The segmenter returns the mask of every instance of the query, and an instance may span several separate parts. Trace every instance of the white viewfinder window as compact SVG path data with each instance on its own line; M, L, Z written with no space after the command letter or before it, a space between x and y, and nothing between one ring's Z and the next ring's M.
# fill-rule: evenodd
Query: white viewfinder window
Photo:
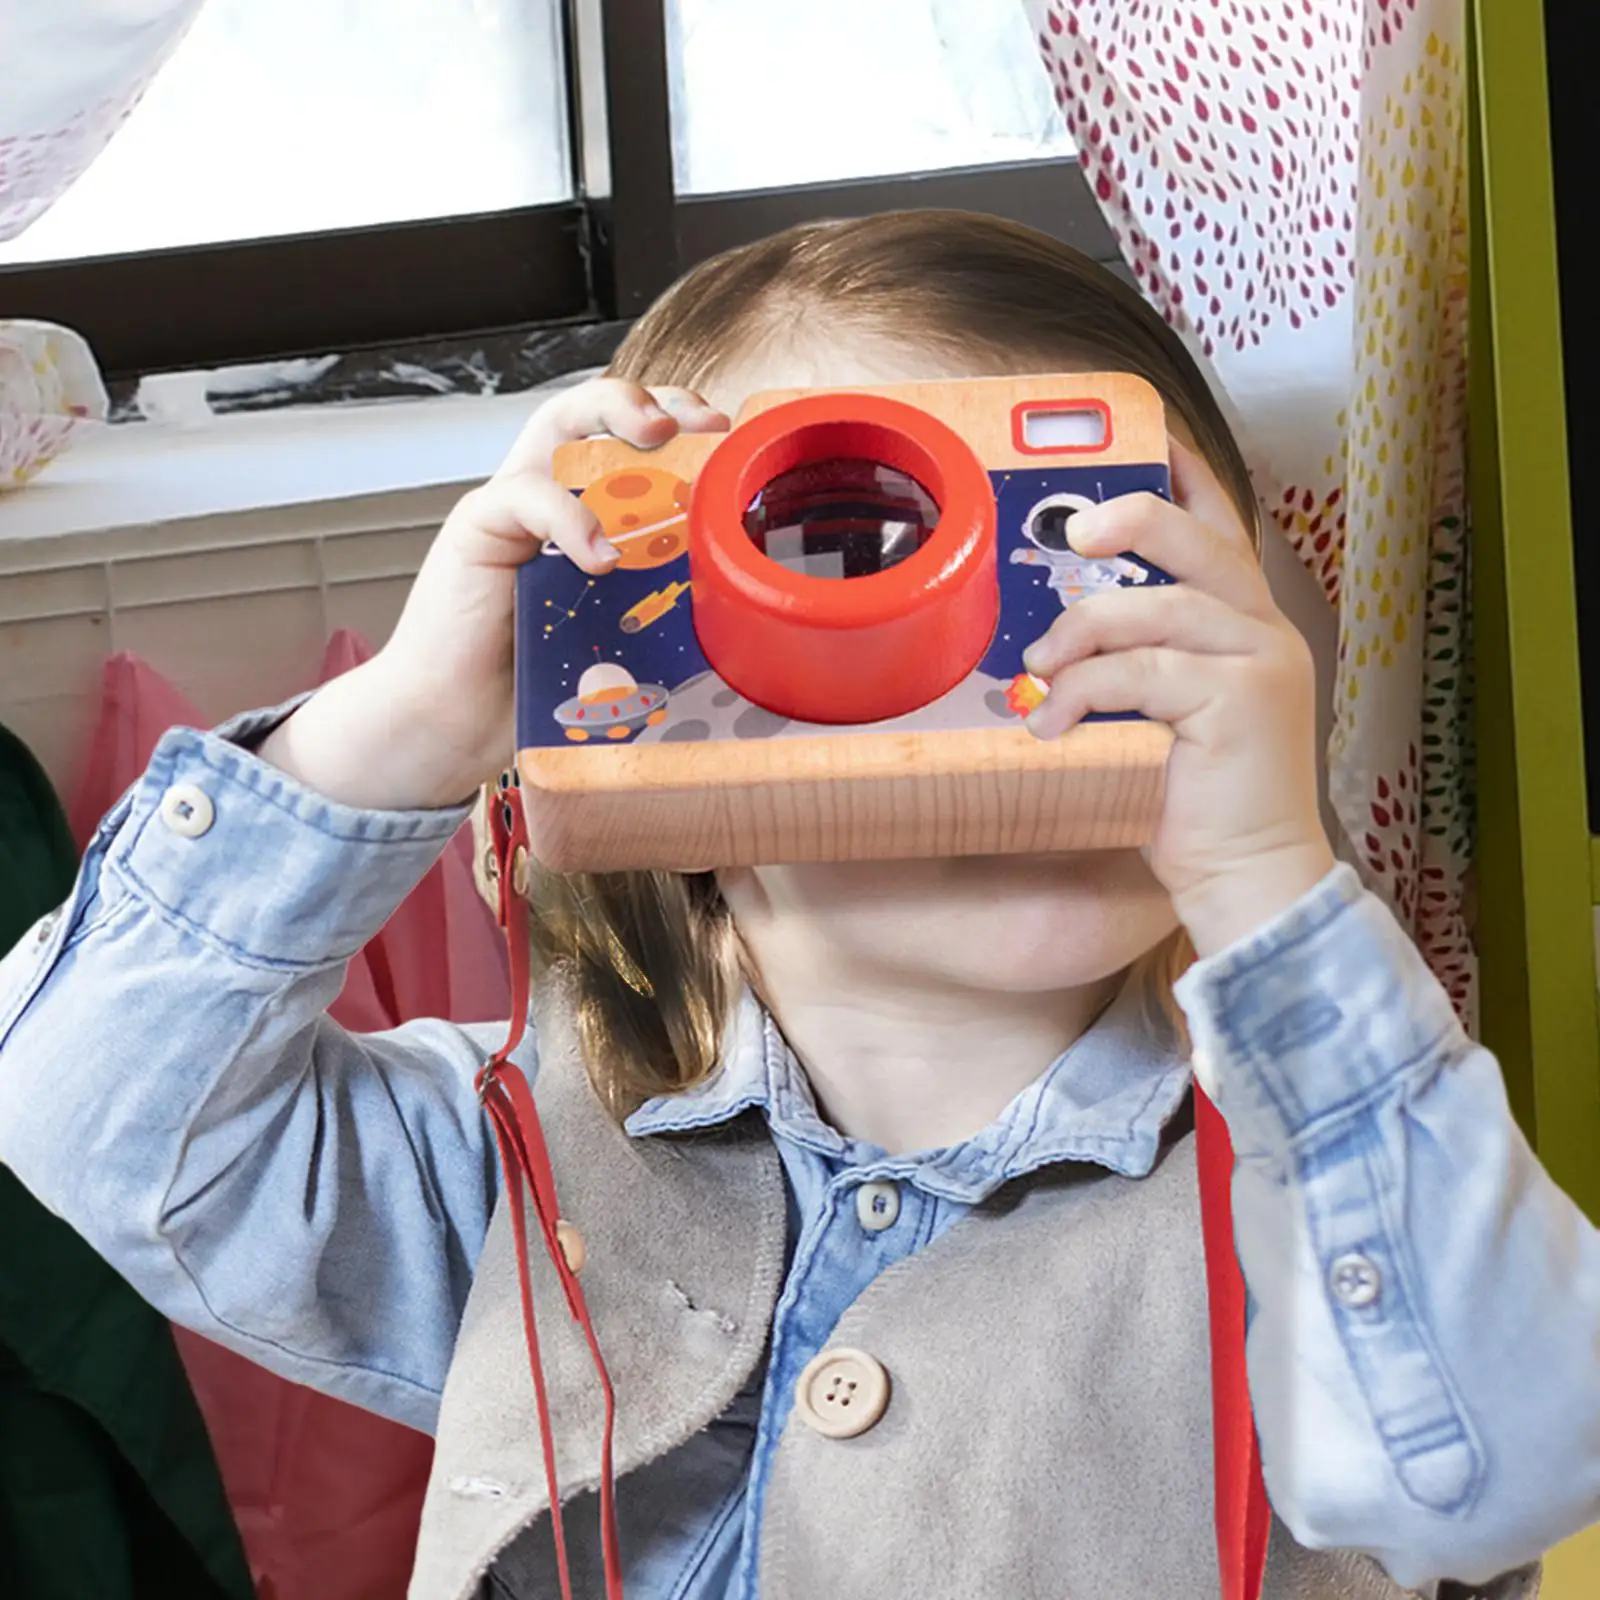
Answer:
M1025 411L1022 420L1022 436L1025 447L1035 451L1080 450L1101 448L1106 444L1106 414L1098 408L1066 409L1042 409Z

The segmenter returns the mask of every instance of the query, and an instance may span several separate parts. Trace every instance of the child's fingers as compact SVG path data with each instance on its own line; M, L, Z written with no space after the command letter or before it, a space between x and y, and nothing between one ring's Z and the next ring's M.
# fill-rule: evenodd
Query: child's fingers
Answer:
M1197 670L1198 663L1191 653L1167 647L1151 645L1092 657L1072 664L1054 678L1045 701L1025 720L1029 732L1044 740L1063 734L1091 713L1136 713L1174 727L1196 714L1218 693L1217 671Z
M1169 437L1169 450L1173 497L1179 505L1236 544L1254 559L1254 550L1250 530L1241 520L1238 509L1207 461L1176 438Z
M552 397L534 412L508 454L500 470L504 474L530 470L548 473L553 452L559 445L603 433L611 433L637 444L659 445L676 432L675 422L642 385L617 379L603 378L583 382Z
M573 495L552 480L532 472L498 475L463 498L446 526L466 559L476 566L517 567L533 556L547 543L561 549L582 569L593 574L608 571L619 554L603 536L596 516Z
M1185 584L1209 594L1240 611L1264 618L1274 613L1273 603L1263 574L1248 544L1182 507L1149 492L1117 497L1075 513L1066 534L1073 550L1088 559L1108 559L1125 552L1134 553Z
M724 413L714 408L695 391L679 386L652 386L648 391L658 406L668 412L678 423L679 431L688 433L725 431L731 426L731 419Z
M1150 589L1127 589L1090 596L1066 608L1046 633L1023 653L1024 666L1035 676L1049 679L1073 663L1097 655L1149 646L1165 646L1202 655L1245 654L1267 643L1266 625L1201 591L1181 584Z
M553 453L559 445L606 433L641 448L657 448L680 431L711 431L727 426L727 419L685 388L662 388L661 401L646 387L622 379L602 378L582 383L553 397L534 414L511 449L500 472L549 471Z

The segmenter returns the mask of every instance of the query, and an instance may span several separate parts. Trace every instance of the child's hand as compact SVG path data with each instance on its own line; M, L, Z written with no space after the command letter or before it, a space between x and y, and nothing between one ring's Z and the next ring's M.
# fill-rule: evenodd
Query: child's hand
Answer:
M1165 804L1149 857L1201 955L1214 953L1268 922L1316 884L1335 864L1318 812L1313 665L1304 639L1278 610L1234 507L1204 462L1174 441L1172 463L1175 505L1149 494L1125 496L1077 514L1068 527L1071 547L1085 557L1107 558L1129 550L1174 576L1176 585L1120 590L1092 596L1070 606L1024 656L1029 670L1051 682L1048 696L1027 724L1041 739L1061 735L1089 712L1138 712L1169 725L1176 736L1168 767Z
M372 809L435 807L461 802L508 764L514 747L513 666L515 570L550 541L591 574L607 571L617 559L591 512L549 476L553 451L561 444L606 432L637 446L657 448L677 433L725 430L729 419L683 388L648 389L620 380L599 378L558 394L536 411L495 476L459 501L429 550L391 639L371 662L325 687L265 742L261 754L331 799Z

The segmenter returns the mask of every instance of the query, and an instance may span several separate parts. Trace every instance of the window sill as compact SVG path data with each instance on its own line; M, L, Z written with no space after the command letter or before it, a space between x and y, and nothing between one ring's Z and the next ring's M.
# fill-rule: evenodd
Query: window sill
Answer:
M495 470L541 396L539 390L492 396L453 395L344 406L325 405L207 417L193 425L158 422L121 424L92 433L23 489L0 496L0 572L23 547L57 539L75 542L136 529L473 484Z
M349 628L376 647L386 639L426 550L453 501L496 468L539 399L537 390L487 396L457 395L204 416L192 426L161 422L119 424L90 434L25 488L0 497L0 720L30 746L62 794L74 792L100 708L106 657L131 651L188 698L206 725L253 706L274 704L312 684L328 637Z

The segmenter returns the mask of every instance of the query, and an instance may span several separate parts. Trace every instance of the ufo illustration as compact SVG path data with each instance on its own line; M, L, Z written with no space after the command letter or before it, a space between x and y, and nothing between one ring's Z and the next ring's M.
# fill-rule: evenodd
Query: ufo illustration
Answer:
M598 662L581 674L577 694L557 707L553 716L570 741L579 742L602 738L620 742L646 726L663 721L667 714L669 691L661 685L640 685L626 668L616 662Z

